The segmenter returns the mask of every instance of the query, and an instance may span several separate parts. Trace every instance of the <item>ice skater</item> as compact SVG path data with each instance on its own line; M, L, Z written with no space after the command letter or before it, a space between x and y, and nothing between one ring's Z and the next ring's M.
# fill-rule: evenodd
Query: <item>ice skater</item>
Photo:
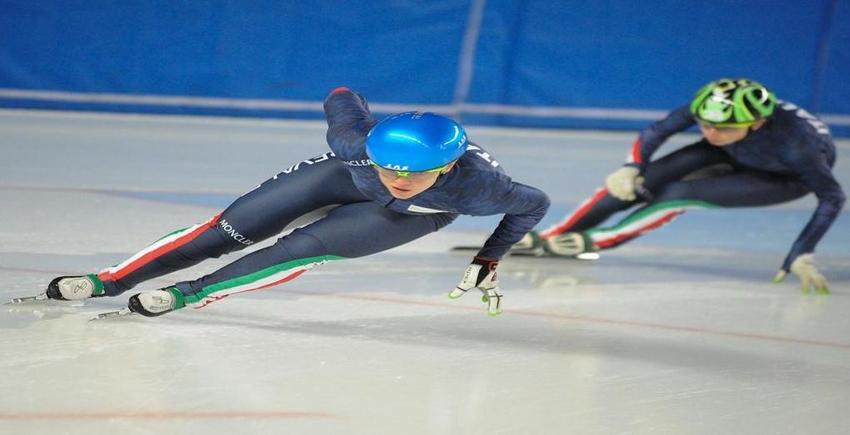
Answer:
M116 296L148 280L248 246L278 234L295 219L329 206L335 206L323 217L278 239L273 245L250 253L204 277L132 295L125 311L154 317L189 306L196 309L233 294L280 285L323 263L382 252L439 230L462 214L478 216L504 214L504 218L469 265L458 286L448 294L454 299L473 289L480 290L492 316L502 311L496 268L501 257L542 219L550 203L543 191L511 180L491 154L469 141L462 126L448 118L431 113L410 112L393 115L377 123L364 97L344 86L333 90L323 103L328 125L327 139L331 152L300 162L254 188L206 222L170 233L121 263L87 275L58 277L51 281L41 298L79 300L91 297Z
M813 255L816 246L842 210L846 195L832 173L837 153L828 127L813 115L789 102L777 101L773 93L757 82L746 79L722 79L707 84L698 91L690 104L675 109L665 118L645 128L634 143L625 165L608 176L604 185L561 222L537 234L533 233L522 239L521 250L543 248L553 255L574 256L616 247L669 222L689 209L717 207L748 207L772 205L795 200L811 192L817 197L817 206L811 218L793 244L774 279L780 283L789 271L799 276L804 292L828 293L828 282L815 266ZM687 129L697 123L703 139L655 160L650 160L654 153L671 135ZM613 213L633 207L639 207L614 225L601 226Z

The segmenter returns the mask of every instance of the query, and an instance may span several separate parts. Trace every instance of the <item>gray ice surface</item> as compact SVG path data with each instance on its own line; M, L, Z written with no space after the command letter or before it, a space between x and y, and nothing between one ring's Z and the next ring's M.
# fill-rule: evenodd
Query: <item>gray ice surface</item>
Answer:
M817 262L832 284L832 296L801 295L793 276L781 285L769 282L816 203L808 197L790 204L760 209L692 211L662 229L591 262L511 257L501 265L505 314L490 318L474 294L453 302L445 296L461 276L470 258L446 252L450 245L483 242L498 218L463 218L440 233L370 258L332 262L280 287L228 298L201 310L187 309L154 319L136 317L88 323L92 314L121 308L129 295L84 302L0 307L0 434L160 434L164 433L468 434L845 434L850 424L850 218L845 211L818 248ZM21 111L0 111L0 300L38 293L53 276L93 271L118 262L169 232L207 219L241 193L297 161L325 152L323 123ZM515 179L545 189L554 201L543 226L558 222L624 160L635 133L469 128L470 137L493 153ZM236 253L139 286L140 291L210 272L241 254ZM850 191L850 143L840 142L837 175ZM682 135L662 152L694 138Z

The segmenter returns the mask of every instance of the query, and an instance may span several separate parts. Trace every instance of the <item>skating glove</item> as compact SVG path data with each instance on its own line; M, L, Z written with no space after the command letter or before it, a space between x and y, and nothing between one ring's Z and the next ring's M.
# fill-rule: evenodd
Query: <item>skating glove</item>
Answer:
M462 279L455 289L450 292L448 296L452 299L456 299L464 295L468 291L472 289L477 289L482 292L482 301L488 304L488 313L492 316L502 313L501 304L502 295L498 292L498 281L496 271L499 262L497 259L481 257L475 257L472 262L468 267Z
M807 293L814 292L820 294L830 294L827 280L817 269L814 264L814 258L812 253L799 255L791 264L790 271L799 277L801 284L802 293ZM774 278L774 282L778 283L783 281L787 274L786 270L780 270Z
M606 177L605 185L611 195L618 199L625 201L632 201L637 198L636 189L643 183L644 179L640 174L639 168L629 166L623 166Z

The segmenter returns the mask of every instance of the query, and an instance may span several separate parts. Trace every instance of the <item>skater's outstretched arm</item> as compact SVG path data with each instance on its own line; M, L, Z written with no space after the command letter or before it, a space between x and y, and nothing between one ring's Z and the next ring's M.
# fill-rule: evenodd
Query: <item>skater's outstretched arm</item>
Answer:
M625 164L638 168L642 173L658 148L670 137L675 134L683 131L695 125L695 121L688 105L684 105L673 110L664 118L654 123L643 129L633 144Z
M813 254L816 246L841 212L846 200L846 196L842 188L833 175L828 161L824 155L805 152L803 147L789 147L795 151L784 157L787 164L796 169L803 184L816 195L818 203L810 219L793 244L774 280L776 282L781 282L789 271L794 273L800 277L804 292L814 291L820 293L829 293L827 281L817 270L814 264Z

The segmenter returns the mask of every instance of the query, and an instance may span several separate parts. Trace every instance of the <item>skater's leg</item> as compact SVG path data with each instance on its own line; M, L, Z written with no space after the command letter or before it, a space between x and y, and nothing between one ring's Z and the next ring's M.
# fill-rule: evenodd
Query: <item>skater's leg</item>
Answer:
M653 193L662 190L667 185L719 165L731 166L729 157L721 150L708 144L704 140L675 151L649 164L644 173L642 191L634 201L624 201L609 194L606 188L601 188L565 220L543 232L541 236L544 249L553 255L564 256L574 256L600 249L588 233L615 213L653 199Z
M176 231L162 238L123 262L86 277L92 282L93 294L117 295L144 281L178 270L189 267L209 258L216 258L224 254L241 249L279 233L293 221L305 215L332 204L362 201L366 199L356 188L351 181L349 173L342 163L329 153L300 163L268 180L236 200L224 211L202 224Z
M133 287L139 283L165 274L191 266L207 258L214 258L245 246L232 239L223 237L220 225L222 214L218 214L204 223L170 233L117 265L102 270L96 275L102 283L107 296L117 295Z
M598 227L585 232L599 249L603 249L615 247L668 223L689 209L720 207L748 207L772 205L786 202L799 198L808 193L808 189L798 180L791 177L750 170L744 170L725 175L671 183L665 186L658 193L654 201L639 209L611 227Z
M650 163L645 170L643 187L650 192L654 192L669 183L680 180L694 172L707 167L728 162L728 156L721 150L708 144L704 140L694 144L684 147ZM595 227L603 222L615 213L629 208L647 200L643 198L639 198L633 201L624 201L611 196L604 186L598 190L562 221L540 233L541 238L546 239L570 232L580 232Z
M195 264L207 258L216 257L236 249L241 245L221 236L218 226L221 218L221 213L204 223L176 231L163 237L119 264L102 270L98 273L81 276L64 276L55 278L48 286L46 293L51 299L83 299L93 296L115 296L139 283Z
M565 233L582 231L592 227L604 221L613 214L621 210L628 208L643 200L639 199L630 202L620 200L610 195L605 187L601 187L595 191L593 195L584 201L570 214L565 219L541 232L540 237L545 240Z
M386 250L411 241L442 228L456 217L452 214L406 215L391 211L372 201L340 206L332 210L326 217L281 238L273 245L245 256L234 262L206 276L194 281L180 282L168 291L177 297L174 308L186 305L199 308L232 294L275 286L295 278L316 266L328 261L365 256Z

